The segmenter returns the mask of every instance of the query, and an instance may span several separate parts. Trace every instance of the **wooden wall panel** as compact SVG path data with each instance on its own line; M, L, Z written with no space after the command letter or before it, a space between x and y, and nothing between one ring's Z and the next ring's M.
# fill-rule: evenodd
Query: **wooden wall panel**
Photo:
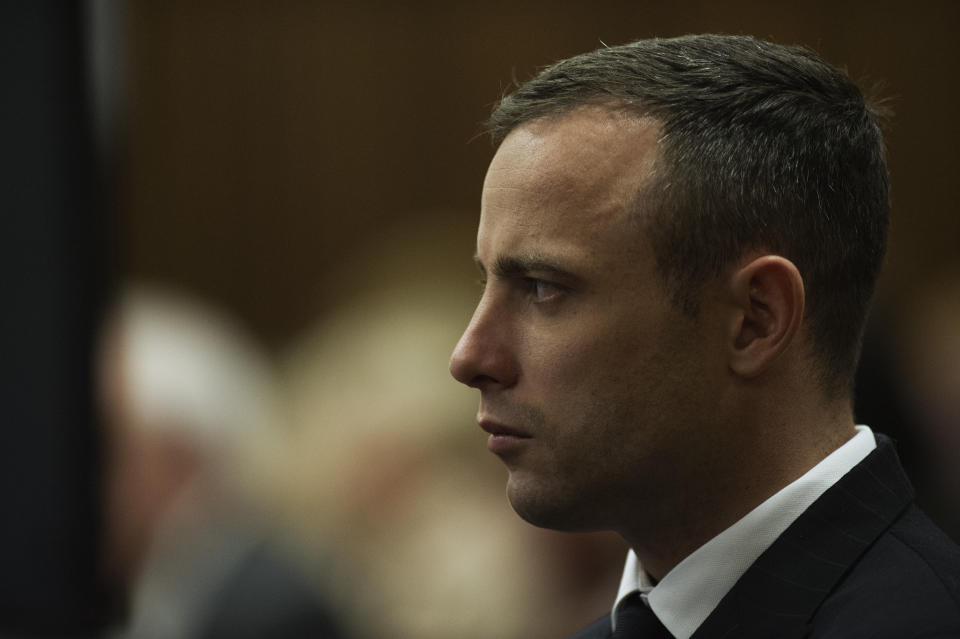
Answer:
M960 234L953 177L960 169L954 148L958 140L956 72L960 5L952 2L796 2L637 2L492 4L350 2L137 2L132 8L128 179L123 198L125 259L132 274L182 284L233 307L275 345L307 325L313 316L369 282L353 280L351 257L372 239L389 245L396 228L428 229L423 245L404 249L451 255L451 266L471 277L469 257L483 171L493 151L486 139L474 139L491 104L514 75L524 79L542 64L598 46L642 37L704 31L750 33L782 42L808 44L861 78L884 81L897 113L889 138L894 186L895 218L889 266L883 280L883 296L895 298L919 278L933 277L944 262L955 261ZM379 270L363 271L363 278L390 277L398 265L386 257Z

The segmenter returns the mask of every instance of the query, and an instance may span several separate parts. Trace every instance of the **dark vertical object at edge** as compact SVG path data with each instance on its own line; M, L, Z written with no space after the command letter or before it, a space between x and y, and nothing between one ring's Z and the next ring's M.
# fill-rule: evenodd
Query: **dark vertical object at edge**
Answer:
M0 13L0 207L0 375L0 576L0 637L93 636L102 620L103 598L97 579L98 547L98 446L93 414L91 359L101 284L100 252L101 220L93 202L95 170L84 52L82 3L55 0L4 3Z

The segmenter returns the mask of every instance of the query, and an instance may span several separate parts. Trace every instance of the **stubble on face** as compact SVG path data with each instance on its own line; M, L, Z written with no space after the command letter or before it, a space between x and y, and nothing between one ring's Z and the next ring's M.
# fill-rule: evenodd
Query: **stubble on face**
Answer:
M699 374L699 363L673 357L684 352L686 328L671 327L663 333L649 337L649 348L641 348L636 339L621 343L625 352L609 364L614 368L605 376L595 368L584 372L578 393L567 393L564 401L545 406L511 405L511 411L536 434L528 456L503 460L510 472L507 484L507 497L518 515L535 526L566 531L623 530L644 527L637 517L653 522L669 514L671 507L665 497L676 492L682 483L684 459L683 444L697 435L695 421L687 417L699 391L688 379ZM631 370L622 366L627 358L635 365Z
M523 429L532 437L527 444L502 457L510 473L507 489L511 504L522 517L535 525L566 530L619 529L631 505L652 501L676 473L682 440L689 437L696 422L687 418L689 377L696 377L695 329L671 304L656 271L648 242L631 211L638 190L654 169L659 131L656 123L598 107L584 107L566 115L525 125L506 137L487 173L477 253L485 269L504 256L538 254L553 256L582 280L555 305L510 306L505 291L511 283L493 278L477 313L494 313L504 328L489 348L502 349L516 369L512 384L477 383L482 392L481 412Z

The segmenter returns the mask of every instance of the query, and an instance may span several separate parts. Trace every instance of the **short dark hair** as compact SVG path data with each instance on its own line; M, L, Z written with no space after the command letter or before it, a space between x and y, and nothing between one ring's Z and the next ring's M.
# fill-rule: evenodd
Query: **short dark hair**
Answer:
M501 99L490 117L489 130L496 145L517 127L536 119L561 115L579 106L597 103L655 118L661 128L661 154L655 176L638 194L659 270L677 306L690 316L697 315L702 285L750 249L771 250L791 260L801 273L807 293L806 313L813 353L821 363L821 384L831 396L850 393L868 309L885 251L889 212L889 184L878 108L870 106L846 74L804 48L779 45L743 36L697 35L666 39L644 40L578 55L548 67Z

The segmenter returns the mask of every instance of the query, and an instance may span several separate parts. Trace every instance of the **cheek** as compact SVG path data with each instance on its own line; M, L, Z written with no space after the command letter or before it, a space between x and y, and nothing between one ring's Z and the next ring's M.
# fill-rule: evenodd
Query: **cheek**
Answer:
M612 430L629 415L635 415L644 384L642 379L643 371L636 358L635 347L605 340L592 340L584 338L567 340L540 351L527 389L532 395L529 399L546 413L550 422L571 435L582 430L588 430L595 436L608 430Z
M622 310L619 314L607 313L603 316L587 313L550 324L542 324L525 330L519 341L522 365L528 378L540 384L550 384L552 388L578 388L598 379L615 380L622 378L626 372L636 372L639 363L650 350L649 343L657 341L648 337L651 331L638 321L624 322L622 317L632 317Z
M530 364L531 381L536 378L535 382L542 390L555 395L566 396L572 391L589 385L603 369L601 363L605 358L596 344L587 339L575 339L556 340L547 344L541 343L537 349L532 351L527 359Z

